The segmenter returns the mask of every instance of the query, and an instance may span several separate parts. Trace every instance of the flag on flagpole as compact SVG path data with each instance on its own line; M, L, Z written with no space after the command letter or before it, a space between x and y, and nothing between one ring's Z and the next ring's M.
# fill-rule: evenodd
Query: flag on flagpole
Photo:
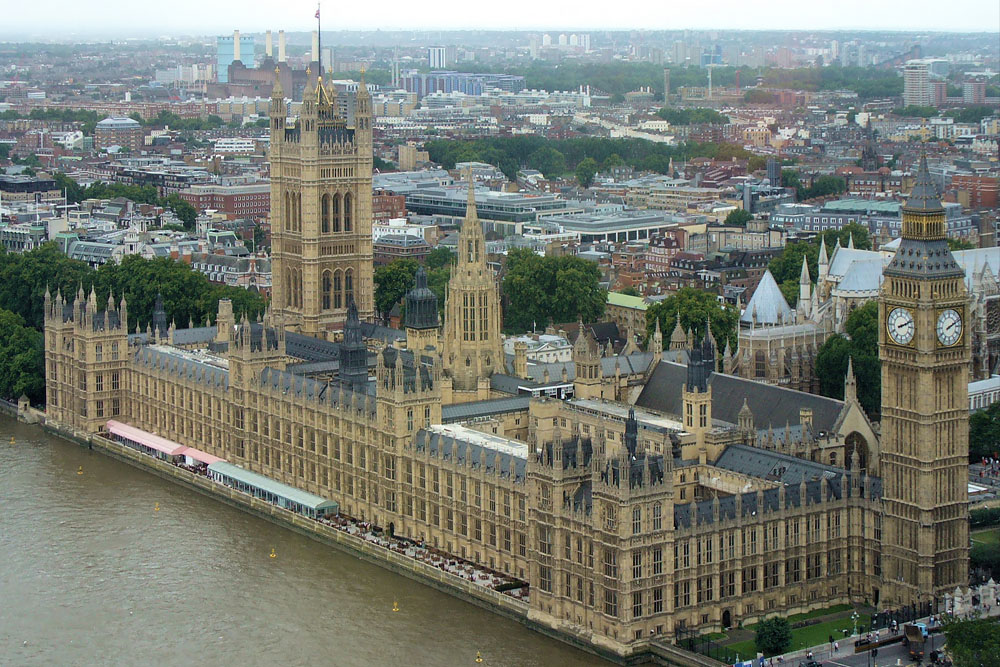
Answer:
M315 14L315 18L318 19L320 18L320 10L318 7Z

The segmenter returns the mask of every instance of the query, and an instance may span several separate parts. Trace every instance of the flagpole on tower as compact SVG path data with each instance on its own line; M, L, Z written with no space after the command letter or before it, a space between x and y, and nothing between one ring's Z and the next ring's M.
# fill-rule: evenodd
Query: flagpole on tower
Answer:
M322 38L321 27L320 8L320 4L317 2L317 9L315 15L317 22L317 30L318 52L317 54L318 60L317 66L319 78L322 79Z

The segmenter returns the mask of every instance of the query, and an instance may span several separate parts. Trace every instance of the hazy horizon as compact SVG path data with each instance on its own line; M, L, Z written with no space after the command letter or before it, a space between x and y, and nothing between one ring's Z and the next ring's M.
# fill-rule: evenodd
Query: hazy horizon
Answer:
M568 13L565 3L542 3L512 0L502 5L503 13L467 2L439 0L430 12L427 5L397 0L385 0L377 5L340 5L328 2L322 11L324 32L341 31L549 31L624 31L721 30L825 32L834 31L879 31L945 33L1000 33L1000 4L994 0L955 0L945 7L933 0L893 0L884 4L857 0L810 4L780 0L750 6L738 0L718 0L708 12L692 5L674 6L634 0L611 5L616 11L609 15L607 2L577 0ZM3 41L66 41L71 39L193 37L228 33L235 29L250 33L282 29L292 33L315 29L315 0L287 0L279 5L261 0L175 0L169 3L143 5L139 24L134 0L102 0L98 3L54 0L48 3L21 5L16 12L6 10L0 36Z

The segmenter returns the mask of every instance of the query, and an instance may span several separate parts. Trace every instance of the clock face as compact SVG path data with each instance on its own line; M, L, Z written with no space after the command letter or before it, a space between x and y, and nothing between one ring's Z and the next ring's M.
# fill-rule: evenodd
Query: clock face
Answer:
M960 340L962 332L962 319L960 314L954 309L948 309L941 312L937 320L936 331L940 343L945 346L950 346L954 345Z
M908 309L898 307L889 312L886 323L888 334L893 341L900 345L907 345L912 341L915 330L913 315Z

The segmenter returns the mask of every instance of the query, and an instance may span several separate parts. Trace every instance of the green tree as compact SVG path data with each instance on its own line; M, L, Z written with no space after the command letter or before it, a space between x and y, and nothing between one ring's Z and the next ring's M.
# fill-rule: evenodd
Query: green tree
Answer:
M601 169L603 172L613 167L622 166L625 164L624 160L616 153L612 153L602 162Z
M393 307L401 301L405 295L415 284L415 276L418 266L417 262L411 259L398 259L376 269L374 273L375 293L375 305L384 321L388 321L389 314Z
M709 124L729 124L729 118L718 112L712 109L703 108L685 109L669 107L658 110L657 115L674 125Z
M587 157L578 164L576 170L576 177L580 185L585 188L589 188L593 182L595 176L597 172L598 168L597 162L592 157Z
M756 627L755 636L755 644L758 651L768 657L785 653L791 645L792 636L791 627L787 619L780 617L775 617L759 622Z
M42 330L44 317L43 296L48 287L54 296L58 292L71 301L81 286L88 292L93 282L94 272L86 263L68 258L55 244L50 242L37 249L21 254L0 252L0 309L9 310L20 315L29 327Z
M566 170L566 165L565 156L559 151L549 146L545 146L537 150L528 156L528 165L532 168L539 170L548 178L557 178L563 175Z
M946 620L944 627L947 646L955 667L1000 667L1000 621L995 618L968 620Z
M196 209L188 202L181 198L178 194L174 193L167 197L165 203L184 224L185 228L189 230L193 230L195 226L197 215Z
M654 332L656 321L659 320L664 347L668 345L670 336L676 325L677 314L679 313L682 327L686 330L693 330L695 341L705 336L705 325L710 319L713 336L722 353L728 341L732 350L736 351L739 313L733 306L721 304L714 294L695 288L685 287L663 300L650 306L646 312L646 329L647 339ZM721 353L718 356L721 362Z
M629 286L619 290L619 293L629 296L635 296L637 297L642 295L638 291L635 287Z
M907 117L915 117L930 118L938 115L938 110L935 106L914 105L910 105L905 107L894 109L893 112L895 115Z
M747 210L738 208L733 210L728 213L724 221L726 225L745 226L749 221L753 219L753 215Z
M991 456L1000 449L1000 403L995 403L984 409L971 413L969 420L969 453L970 461L978 461L987 456Z
M949 249L953 251L974 249L976 246L972 242L962 239L948 237L947 241Z
M429 252L425 260L425 266L430 270L439 269L443 267L450 267L455 259L455 255L448 247L439 245Z
M0 310L0 397L16 402L23 394L36 404L45 402L44 362L44 338L41 332L26 325L21 316L8 310Z
M844 383L847 371L848 359L852 359L852 366L857 384L857 397L862 407L869 416L876 418L880 415L881 399L881 366L878 354L878 304L874 300L851 312L845 325L847 336L837 334L829 338L817 352L816 373L820 380L820 394L841 400L844 396Z
M508 332L521 332L553 322L558 323L572 322L580 318L587 322L596 322L603 315L608 294L600 285L600 273L596 264L575 256L542 257L527 249L514 249L508 255L502 290L505 302L504 327Z

